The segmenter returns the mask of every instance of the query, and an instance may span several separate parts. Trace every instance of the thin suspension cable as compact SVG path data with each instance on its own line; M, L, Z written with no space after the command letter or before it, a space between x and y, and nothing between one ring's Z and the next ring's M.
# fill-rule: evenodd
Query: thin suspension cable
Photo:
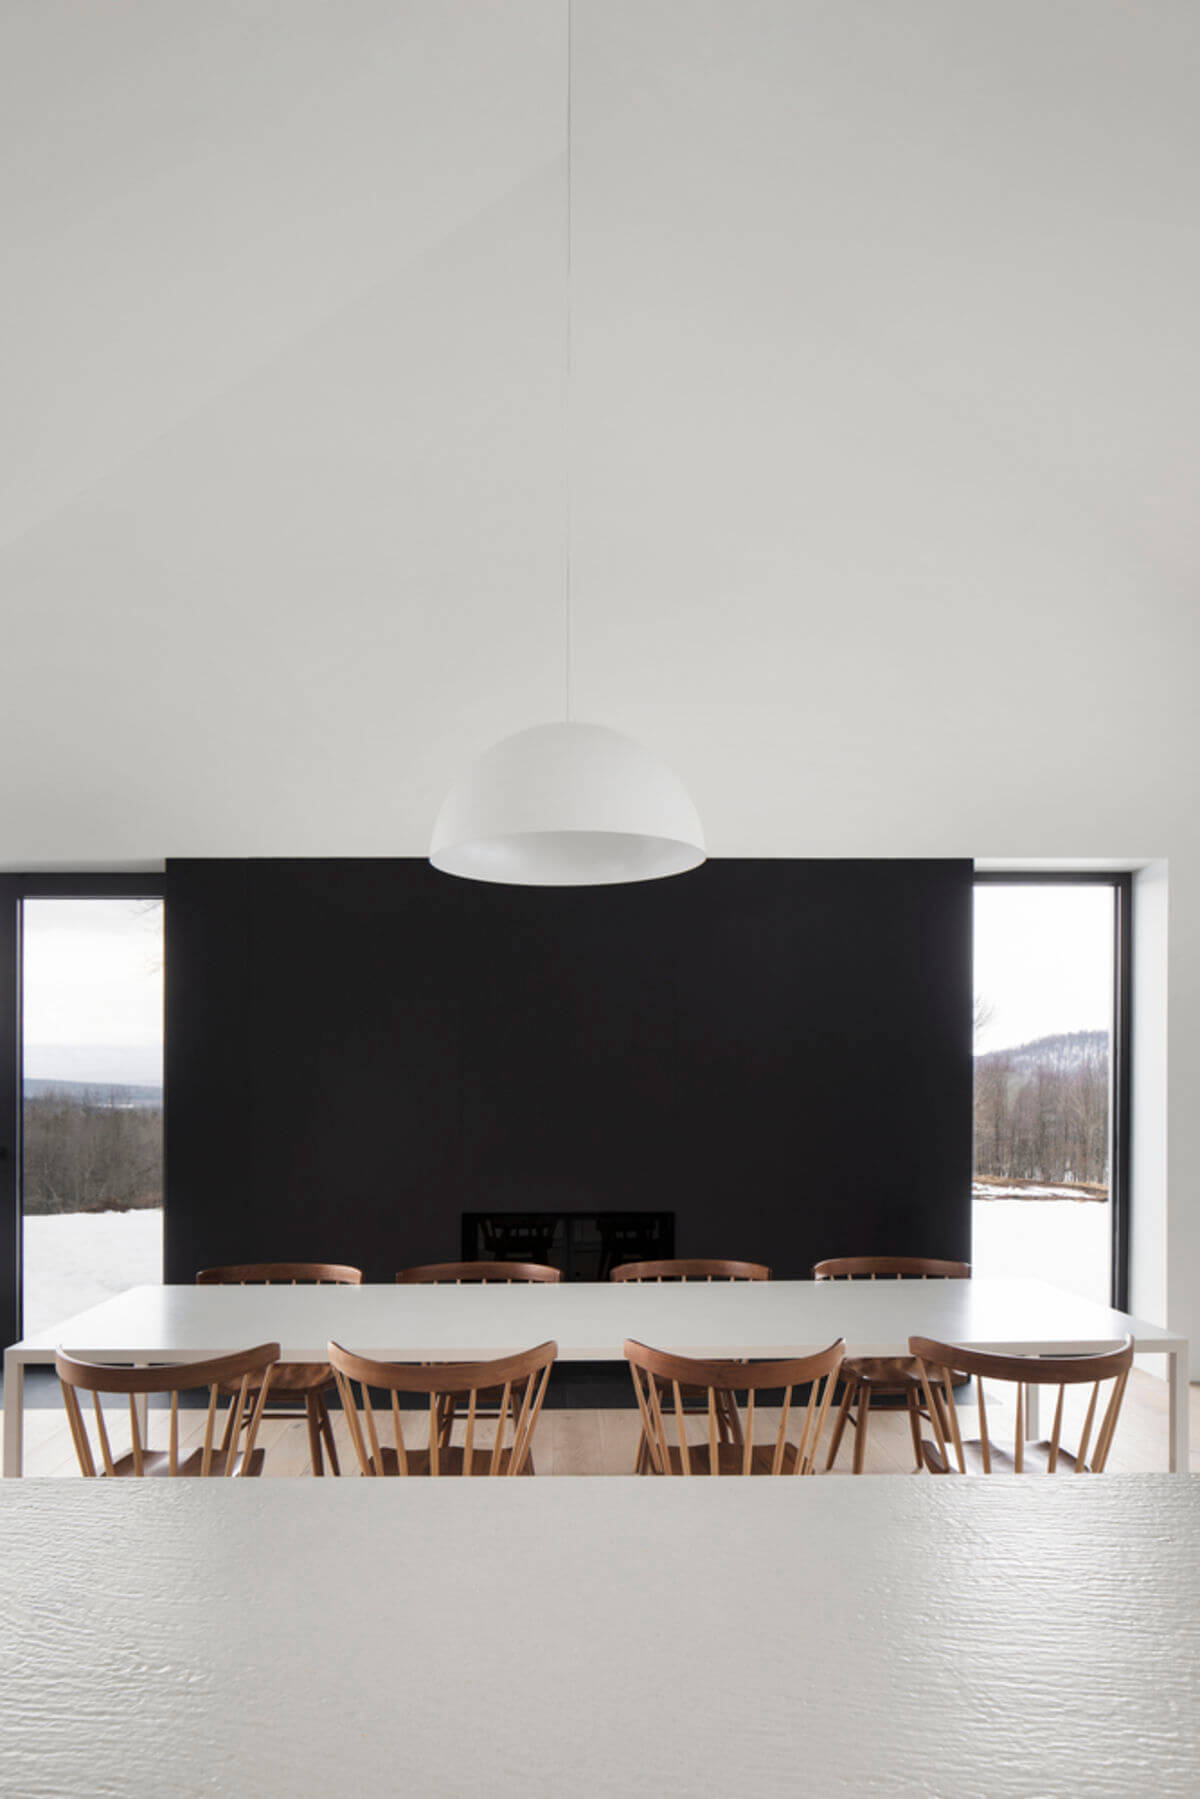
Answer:
M564 236L565 240L564 417L564 499L565 503L564 600L565 621L564 638L565 714L567 723L571 721L572 701L571 670L571 606L572 584L571 548L573 516L571 470L571 393L573 360L572 277L572 90L573 0L567 0L566 59Z

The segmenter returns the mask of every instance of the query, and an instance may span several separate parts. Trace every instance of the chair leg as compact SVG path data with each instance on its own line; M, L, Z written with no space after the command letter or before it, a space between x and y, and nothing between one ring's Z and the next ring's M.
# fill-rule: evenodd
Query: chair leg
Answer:
M857 1385L857 1381L851 1377L843 1380L843 1394L838 1411L827 1457L826 1470L832 1468L838 1452Z
M340 1477L340 1469L329 1412L323 1395L316 1395L319 1411L320 1432L324 1440L327 1457L333 1474Z
M311 1470L314 1476L323 1476L324 1472L320 1435L320 1419L318 1409L320 1405L320 1395L316 1393L308 1393L305 1399L305 1407L311 1462Z
M923 1459L921 1447L920 1425L921 1413L916 1390L910 1386L906 1393L907 1407L915 1461L915 1472L921 1472L923 1465Z
M862 1381L859 1385L857 1418L856 1418L853 1472L857 1475L862 1473L864 1469L870 1401L870 1381Z

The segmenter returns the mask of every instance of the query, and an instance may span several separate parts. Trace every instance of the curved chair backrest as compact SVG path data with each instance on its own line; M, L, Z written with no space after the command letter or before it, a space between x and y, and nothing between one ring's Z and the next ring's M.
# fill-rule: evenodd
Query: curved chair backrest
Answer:
M478 1261L451 1262L411 1267L397 1272L394 1280L400 1284L470 1284L557 1283L562 1281L561 1271L547 1264L482 1260Z
M84 1362L59 1349L55 1357L72 1437L83 1476L96 1477L96 1467L77 1391L91 1391L104 1473L109 1476L191 1473L226 1476L256 1472L255 1441L272 1370L280 1355L280 1345L271 1342L245 1351L197 1362L138 1368ZM203 1387L210 1389L202 1449L179 1461L179 1393ZM165 1456L152 1452L142 1436L136 1400L141 1395L170 1393L169 1446ZM99 1395L103 1394L129 1396L131 1447L129 1454L114 1458ZM223 1390L231 1394L221 1446L214 1449L218 1402ZM241 1429L247 1430L240 1455L235 1451Z
M397 1363L363 1357L332 1341L327 1349L362 1475L479 1474L513 1476L532 1471L530 1456L533 1436L558 1346L552 1341L520 1354L474 1363ZM428 1394L428 1429L423 1446L405 1442L399 1394ZM502 1393L493 1444L476 1444L479 1394L497 1388ZM389 1397L393 1444L383 1447L371 1397L372 1389ZM455 1447L450 1440L456 1412L466 1397L464 1444ZM357 1381L362 1396L361 1418L353 1384ZM504 1443L508 1424L512 1425L512 1444Z
M200 1270L196 1276L196 1284L323 1284L360 1285L363 1280L362 1270L351 1266L323 1263L280 1262L231 1265Z
M1023 1472L1032 1467L1051 1474L1062 1468L1081 1473L1104 1471L1134 1355L1134 1338L1128 1335L1118 1350L1080 1356L1011 1356L969 1349L921 1337L910 1337L908 1350L915 1359L936 1444L923 1443L925 1465L935 1473L970 1472ZM989 1434L984 1381L1015 1384L1014 1442L1011 1457ZM1051 1440L1031 1446L1025 1440L1029 1386L1059 1386ZM1092 1388L1075 1451L1069 1451L1062 1445L1066 1388L1088 1384ZM980 1438L965 1443L961 1433L953 1385L965 1376L975 1378ZM1103 1385L1113 1383L1093 1444L1091 1439Z
M958 1261L906 1256L857 1256L828 1259L815 1264L812 1269L813 1280L890 1278L895 1279L965 1279L971 1277L971 1264Z
M721 1259L693 1258L635 1262L618 1265L610 1271L610 1281L656 1282L671 1281L765 1281L771 1278L771 1268L758 1263Z
M817 1450L844 1353L844 1341L840 1339L823 1351L803 1357L769 1362L697 1359L667 1353L627 1340L623 1351L630 1365L651 1463L659 1474L813 1474ZM784 1393L773 1448L764 1444L756 1451L754 1441L755 1405L758 1392L780 1390ZM688 1444L686 1420L697 1416L684 1410L685 1390L707 1394L708 1445ZM724 1398L736 1404L736 1393L747 1392L744 1421L739 1421L738 1438L731 1442L723 1428ZM798 1445L791 1444L787 1437L794 1388L808 1385L806 1405L796 1411L803 1424ZM675 1417L676 1444L669 1444L664 1401Z

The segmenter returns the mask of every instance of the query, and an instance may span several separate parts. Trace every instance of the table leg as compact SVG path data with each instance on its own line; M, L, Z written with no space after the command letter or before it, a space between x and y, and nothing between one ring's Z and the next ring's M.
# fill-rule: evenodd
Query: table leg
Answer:
M1170 1404L1169 1449L1169 1471L1186 1473L1190 1472L1190 1430L1189 1409L1190 1401L1187 1359L1187 1351L1173 1350L1168 1355L1169 1400Z
M4 1359L4 1414L3 1477L8 1478L20 1477L22 1473L23 1441L24 1362L6 1349Z
M1040 1388L1037 1383L1031 1382L1025 1386L1025 1436L1027 1441L1038 1441L1040 1433Z
M134 1395L134 1403L138 1429L141 1441L144 1446L148 1445L148 1396L144 1393ZM132 1365L139 1368L147 1367L151 1364L143 1362L136 1362Z

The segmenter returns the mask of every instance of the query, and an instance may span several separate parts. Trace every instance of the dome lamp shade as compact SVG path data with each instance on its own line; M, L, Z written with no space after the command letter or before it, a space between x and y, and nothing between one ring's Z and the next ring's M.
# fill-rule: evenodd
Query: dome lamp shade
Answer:
M677 775L645 747L621 733L595 725L567 721L527 728L494 744L469 767L447 795L434 826L429 858L434 867L450 875L502 884L544 886L586 886L638 882L687 872L705 861L704 837L697 810Z

